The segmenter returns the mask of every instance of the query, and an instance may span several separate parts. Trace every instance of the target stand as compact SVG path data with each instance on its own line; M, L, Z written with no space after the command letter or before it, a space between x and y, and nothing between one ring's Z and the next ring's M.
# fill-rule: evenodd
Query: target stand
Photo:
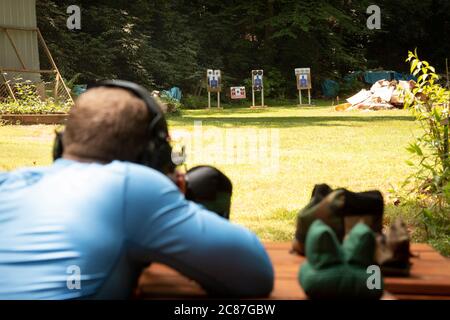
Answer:
M220 105L221 85L221 71L219 70L208 69L206 74L207 80L208 103L208 109L211 109L211 93L217 93L217 107L218 109L222 109Z
M302 93L303 89L308 91L308 105L311 105L311 91L312 87L311 80L311 69L309 68L296 68L295 70L296 82L299 95L299 106L303 106L304 105L302 100L303 100Z
M251 75L252 73L252 106L249 108L254 109L261 108L265 108L268 106L265 106L264 101L264 84L263 80L264 72L263 70L252 70ZM260 106L256 106L255 102L255 98L256 92L260 92L261 94L261 104Z

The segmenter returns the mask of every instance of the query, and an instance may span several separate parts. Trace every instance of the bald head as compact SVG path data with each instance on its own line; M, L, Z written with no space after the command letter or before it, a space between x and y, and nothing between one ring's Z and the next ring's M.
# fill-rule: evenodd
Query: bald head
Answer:
M71 109L63 138L64 158L74 158L80 160L109 162L113 160L136 161L138 156L142 153L148 140L148 131L149 115L145 102L126 90L118 88L99 87L89 90L77 99L75 106Z

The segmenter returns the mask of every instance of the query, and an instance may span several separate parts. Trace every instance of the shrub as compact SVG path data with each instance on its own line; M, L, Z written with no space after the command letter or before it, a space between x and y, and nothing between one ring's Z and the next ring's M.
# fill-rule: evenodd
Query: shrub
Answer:
M406 163L415 169L413 174L407 178L403 186L404 190L407 194L407 201L415 200L420 207L418 217L425 231L426 239L445 254L450 254L450 174L449 141L448 133L449 119L450 91L439 84L439 77L432 66L426 61L420 60L416 52L409 52L407 61L411 63L411 73L418 78L416 86L409 95L405 97L406 107L411 109L415 117L421 125L423 134L406 148L414 158Z
M409 52L409 56L407 60L411 62L411 71L416 77L418 74L418 81L411 94L406 97L406 107L411 109L415 117L420 123L424 133L408 146L408 151L418 159L417 163L409 160L408 164L417 168L416 172L407 180L416 183L421 193L433 197L437 197L441 200L445 199L445 195L444 191L450 182L449 136L448 138L450 91L446 89L437 83L439 76L435 73L435 69L426 61L422 61L418 58L417 53Z
M204 96L185 95L182 99L182 104L185 108L190 109L203 109L208 107L208 101L206 96L205 96Z
M70 110L71 104L68 103L62 104L54 102L51 98L46 101L41 102L33 105L31 104L23 104L19 101L17 102L13 101L9 101L5 103L0 103L0 114L57 114L66 113Z
M166 95L161 95L160 98L161 101L165 107L165 112L170 113L178 113L182 106L181 102L173 98Z
M70 110L71 103L67 102L61 102L55 101L52 97L44 101L43 102L37 93L36 86L29 81L15 83L14 87L15 91L16 100L10 98L0 104L0 114L43 114L66 113Z

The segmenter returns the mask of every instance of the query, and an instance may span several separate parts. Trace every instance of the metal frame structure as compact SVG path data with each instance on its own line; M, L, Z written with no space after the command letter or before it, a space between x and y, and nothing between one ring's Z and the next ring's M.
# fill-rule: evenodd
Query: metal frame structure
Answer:
M64 100L73 104L74 102L70 93L70 91L64 81L45 41L39 29L37 28L27 28L20 27L0 26L0 32L4 33L12 46L17 58L23 69L7 68L0 67L1 78L4 83L0 85L5 85L7 92L13 100L18 101L14 93L14 89L4 75L9 72L20 73L49 74L53 74L55 77L53 92L55 99L62 97ZM14 40L9 32L10 30L26 32L35 32L37 36L38 42L42 47L52 67L52 70L33 70L28 68L24 62L24 60Z

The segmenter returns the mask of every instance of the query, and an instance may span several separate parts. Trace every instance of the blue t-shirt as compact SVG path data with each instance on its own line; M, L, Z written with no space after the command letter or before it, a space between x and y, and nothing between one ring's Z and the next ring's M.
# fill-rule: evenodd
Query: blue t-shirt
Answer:
M140 165L116 161L109 164L85 163L61 159L49 167L23 169L8 173L0 173L0 299L55 299L96 298L117 299L130 297L141 271L152 262L165 263L202 285L209 293L233 296L255 296L268 294L273 288L273 268L267 253L255 235L243 227L233 224L196 204L185 200L184 196L168 178L156 171Z

